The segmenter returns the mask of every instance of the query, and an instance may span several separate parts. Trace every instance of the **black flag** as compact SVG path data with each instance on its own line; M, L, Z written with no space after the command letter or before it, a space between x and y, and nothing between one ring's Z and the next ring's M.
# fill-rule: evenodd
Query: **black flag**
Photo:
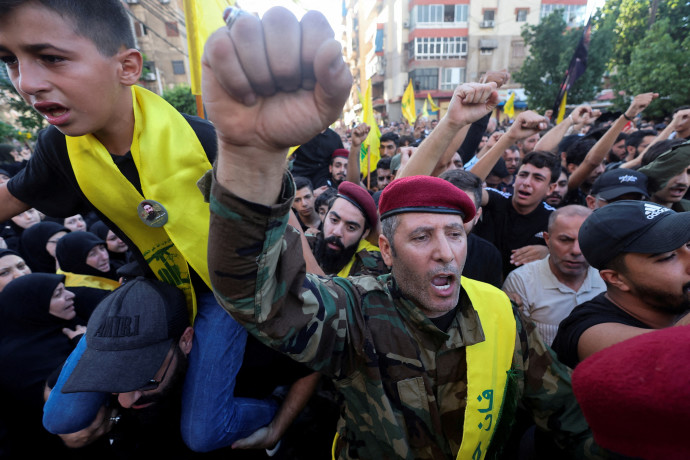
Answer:
M559 109L563 112L565 107L560 104L566 105L564 98L571 87L578 78L585 72L586 68L589 44L590 43L592 23L590 17L583 31L582 36L571 59L570 64L560 87L559 92L554 105L552 117L558 117Z

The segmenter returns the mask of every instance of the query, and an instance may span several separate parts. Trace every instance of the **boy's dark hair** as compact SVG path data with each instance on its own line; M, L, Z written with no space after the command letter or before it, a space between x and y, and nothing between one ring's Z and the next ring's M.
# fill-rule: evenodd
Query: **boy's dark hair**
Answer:
M684 139L677 139L667 139L656 143L649 147L647 151L643 156L641 160L641 166L645 166L655 160L661 154L668 151L673 147L679 144L686 142Z
M468 171L457 169L449 170L443 172L439 177L449 182L458 188L466 192L473 200L477 209L481 206L482 194L482 181L474 174Z
M565 150L566 154L566 164L574 164L579 166L584 160L587 154L596 143L596 140L591 138L584 137L579 139L574 142Z
M563 137L559 143L557 148L559 153L563 152L567 152L570 147L576 142L583 138L577 134L572 134Z
M657 136L656 132L651 130L639 130L631 133L627 136L625 145L627 149L628 146L634 146L636 149L642 142L645 136Z
M410 135L404 135L400 137L399 141L398 146L404 146L411 145L416 140Z
M313 192L313 187L312 183L308 178L300 176L295 176L294 179L295 186L295 190L297 191L305 187L308 187L311 192Z
M397 147L399 146L400 138L398 134L393 132L389 132L384 134L380 137L380 142L389 141L393 141Z
M315 200L314 205L315 209L318 211L319 207L326 205L329 210L332 203L335 199L337 195L337 190L329 186L325 191L320 194Z
M520 167L526 164L530 164L538 168L542 168L547 167L550 171L550 178L549 183L553 183L557 181L561 170L561 164L558 156L550 152L544 151L533 151L524 156L520 164Z
M672 115L674 115L678 112L682 110L690 109L690 105L683 105L678 107L673 111Z
M19 0L3 0L0 4L0 18L4 17L18 7L29 4L40 6L51 10L73 23L75 33L92 41L100 53L109 57L115 55L123 45L126 49L135 48L135 39L127 12L120 0Z
M386 170L387 169L389 170L391 167L391 158L382 158L377 162L376 169L382 169Z

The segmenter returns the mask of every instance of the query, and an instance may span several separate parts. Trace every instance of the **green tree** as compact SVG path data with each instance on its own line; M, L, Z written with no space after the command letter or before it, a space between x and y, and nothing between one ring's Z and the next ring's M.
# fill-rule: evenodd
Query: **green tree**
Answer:
M540 111L552 108L557 97L559 88L577 45L582 35L583 28L568 28L561 11L556 11L544 18L538 25L529 25L523 28L522 35L526 45L529 46L529 54L519 71L515 73L514 79L523 84L527 94L530 109ZM586 71L573 85L568 95L568 104L579 103L593 99L600 86L611 53L613 38L613 21L599 14L594 18L588 55Z
M19 95L7 76L4 66L0 72L0 104L3 104L5 112L13 111L19 114L15 122L15 128L24 132L29 132L34 135L41 129L46 126L45 119L37 112L30 107Z
M178 85L171 89L163 91L162 97L180 112L190 115L197 115L196 97L191 92L190 86L185 85Z

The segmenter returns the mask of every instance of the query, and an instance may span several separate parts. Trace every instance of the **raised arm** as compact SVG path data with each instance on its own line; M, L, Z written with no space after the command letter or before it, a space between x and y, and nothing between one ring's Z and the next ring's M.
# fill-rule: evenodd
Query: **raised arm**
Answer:
M557 153L558 144L568 133L570 129L577 125L582 123L586 113L592 114L591 106L586 105L582 105L575 108L568 117L563 119L560 123L548 131L536 144L534 150L545 151Z
M546 118L532 111L526 111L520 113L507 132L500 136L494 145L489 150L486 154L482 156L472 168L472 173L476 175L483 181L485 180L505 150L519 140L524 139L539 132L549 126Z
M366 183L366 178L360 179L360 161L359 161L361 146L362 144L369 134L370 128L366 123L359 123L353 130L351 136L351 144L348 157L348 163L346 180L361 186L362 181Z
M644 110L652 101L658 97L658 93L644 93L636 96L635 97L626 111L616 120L606 132L592 148L583 161L573 172L569 178L568 183L568 189L573 190L579 187L586 179L590 174L604 159L615 142L619 134L627 123Z
M203 60L202 90L205 108L216 129L219 149L216 167L216 179L219 184L242 199L265 205L275 204L281 190L287 152L290 146L303 144L330 125L339 117L352 85L352 77L343 59L341 48L324 15L314 11L307 12L300 22L286 8L274 7L266 12L261 20L250 14L241 14L231 24L216 31L206 42Z
M498 100L495 82L485 83L466 83L458 86L454 92L446 114L440 121L436 127L422 143L406 165L401 168L396 175L397 178L415 175L430 175L462 128L481 118L494 109Z

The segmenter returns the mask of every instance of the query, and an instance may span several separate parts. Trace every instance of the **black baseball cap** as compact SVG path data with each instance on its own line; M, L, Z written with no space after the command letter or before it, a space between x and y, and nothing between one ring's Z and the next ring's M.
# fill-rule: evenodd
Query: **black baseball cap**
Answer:
M668 252L677 249L690 241L690 212L678 213L668 208L647 201L621 200L595 210L583 223L579 231L579 244L583 255L590 265L600 270L620 253L635 253L652 254Z
M595 197L598 196L607 201L613 200L625 194L632 193L638 193L642 195L642 199L647 199L649 196L647 188L647 176L635 170L623 168L619 168L606 171L599 176L595 181L592 186L590 194Z
M189 324L189 318L184 294L178 288L159 281L138 277L120 286L101 301L92 314L87 324L86 349L62 389L62 393L83 392L97 392L122 393L137 390L147 384L154 376L164 361L173 342L179 339Z

